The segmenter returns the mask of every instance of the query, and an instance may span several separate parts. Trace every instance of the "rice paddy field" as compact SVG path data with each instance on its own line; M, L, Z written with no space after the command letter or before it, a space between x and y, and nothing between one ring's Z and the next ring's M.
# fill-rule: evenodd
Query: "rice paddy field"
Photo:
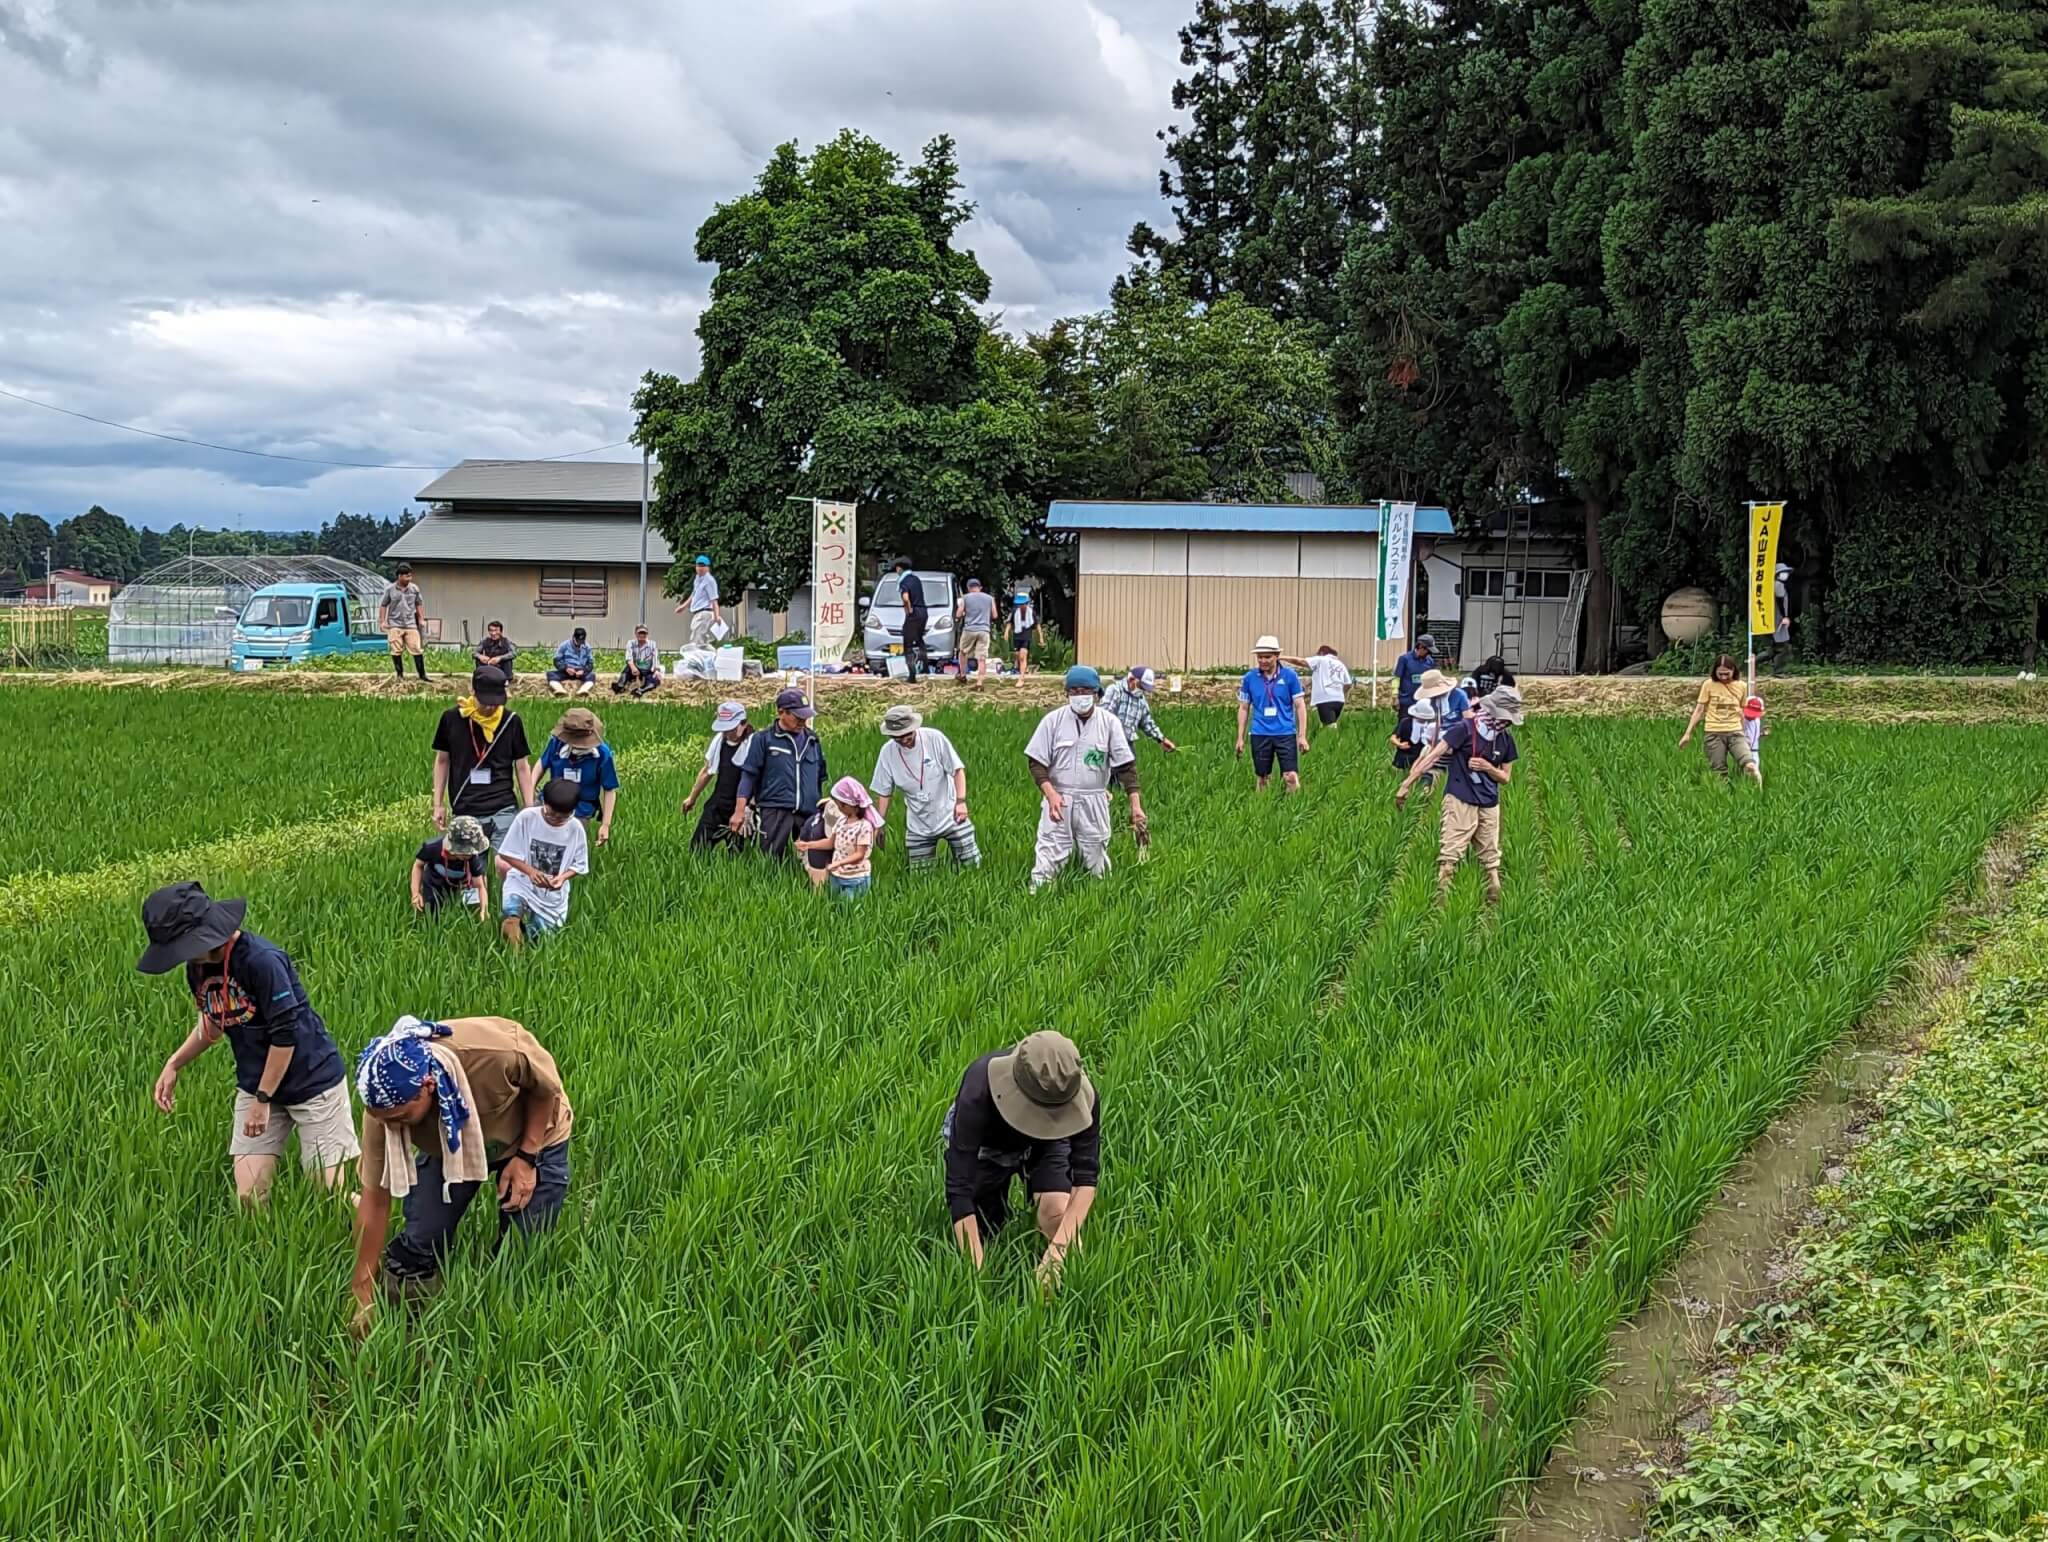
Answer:
M862 907L826 907L791 872L691 854L677 804L699 761L709 713L604 703L624 782L614 840L575 888L569 931L515 959L466 918L416 921L403 885L426 822L427 744L443 703L70 690L0 686L0 731L23 755L0 862L0 1537L343 1537L1482 1538L1596 1384L1609 1328L1641 1301L1734 1160L1894 976L1991 837L2048 796L2036 728L1784 723L1769 743L1770 791L1712 782L1671 721L1536 719L1505 801L1508 899L1488 913L1472 870L1434 904L1434 804L1395 811L1381 723L1360 712L1314 742L1300 798L1254 800L1222 707L1162 712L1182 756L1143 753L1154 860L1139 868L1120 829L1114 874L1025 897L1037 798L1021 761L1030 718L988 706L935 711L967 759L984 869L906 873L897 828ZM150 1081L192 1020L179 983L135 974L142 893L182 876L249 900L248 926L287 947L347 1056L401 1013L512 1015L555 1051L577 1110L570 1209L543 1245L492 1259L473 1216L442 1295L412 1320L388 1310L364 1344L347 1334L348 1214L289 1169L266 1214L237 1214L225 1159L231 1067L218 1049L186 1073L174 1117L150 1106ZM1104 1098L1102 1195L1056 1296L1037 1291L1028 1227L1006 1230L979 1278L953 1252L939 1173L939 1125L965 1063L1042 1026L1074 1037ZM872 771L881 698L865 692L820 719L834 771ZM526 707L536 747L554 713Z

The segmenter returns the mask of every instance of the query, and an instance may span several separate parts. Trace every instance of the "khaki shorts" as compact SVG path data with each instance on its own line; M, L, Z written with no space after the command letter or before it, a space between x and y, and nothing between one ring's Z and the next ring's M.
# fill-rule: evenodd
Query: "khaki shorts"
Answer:
M408 652L415 655L422 654L422 635L418 627L408 628L391 627L386 631L391 655L398 656Z
M252 1095L238 1089L235 1099L230 1145L231 1157L282 1155L291 1131L299 1131L301 1164L309 1171L331 1167L359 1156L360 1151L346 1078L306 1102L294 1105L273 1105L268 1126L261 1136L250 1138L243 1133L245 1122L256 1101Z
M1703 741L1705 755L1710 769L1719 774L1725 774L1730 756L1742 770L1749 771L1754 767L1755 759L1744 731L1716 732L1706 734Z
M961 663L989 661L991 648L991 633L977 630L962 633L959 650Z
M1467 850L1476 844L1481 865L1489 874L1498 874L1501 867L1500 832L1500 810L1498 805L1482 809L1446 793L1443 798L1439 866L1453 866L1462 860Z

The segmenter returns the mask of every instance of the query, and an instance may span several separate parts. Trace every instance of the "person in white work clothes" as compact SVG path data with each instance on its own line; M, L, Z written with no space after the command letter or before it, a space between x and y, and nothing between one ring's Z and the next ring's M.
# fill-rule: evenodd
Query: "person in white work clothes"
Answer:
M1035 893L1059 874L1077 851L1088 873L1100 877L1110 871L1108 788L1113 781L1126 789L1134 831L1146 829L1135 756L1121 721L1097 708L1102 687L1097 670L1077 664L1066 675L1067 702L1042 718L1026 748L1027 764L1042 793L1042 804L1030 890Z
M690 621L690 647L703 648L713 645L712 628L721 620L718 585L712 573L710 557L700 553L695 559L695 574L691 593L687 600L678 603L675 608L678 613L688 610Z
M1283 657L1282 664L1310 673L1310 703L1322 727L1326 729L1336 726L1346 702L1348 688L1356 682L1332 645L1323 644L1314 657L1306 659Z

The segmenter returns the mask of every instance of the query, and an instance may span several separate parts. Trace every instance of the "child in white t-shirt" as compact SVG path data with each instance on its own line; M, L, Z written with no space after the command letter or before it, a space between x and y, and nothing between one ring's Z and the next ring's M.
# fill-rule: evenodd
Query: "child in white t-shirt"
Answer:
M1744 734L1755 761L1758 780L1761 786L1761 739L1769 730L1763 721L1764 703L1759 695L1751 694L1745 701L1742 709Z
M543 790L541 806L522 809L514 818L497 856L497 867L502 876L502 934L513 948L521 948L529 932L536 937L563 927L569 916L569 886L575 876L589 872L588 842L582 824L575 818L579 784L558 778L549 782Z

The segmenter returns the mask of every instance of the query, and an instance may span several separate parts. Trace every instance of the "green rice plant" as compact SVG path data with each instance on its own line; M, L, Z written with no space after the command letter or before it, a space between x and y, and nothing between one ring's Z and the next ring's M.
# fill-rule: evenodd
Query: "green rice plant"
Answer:
M1030 719L981 705L935 713L967 758L984 868L909 873L892 838L862 906L826 907L789 871L691 853L675 808L703 741L700 714L632 713L619 822L560 935L514 959L473 924L415 922L402 895L435 703L320 702L292 737L305 756L346 763L397 710L415 713L377 815L299 863L284 837L229 839L204 806L110 857L94 846L69 864L95 883L21 879L39 925L0 928L0 1217L1 1535L211 1537L260 1512L307 1536L1386 1537L1481 1537L1584 1399L1612 1322L1640 1302L1737 1155L1899 967L1989 837L2048 792L2021 731L1795 725L1773 737L1769 792L1712 780L1660 722L1537 721L1506 799L1507 902L1489 912L1471 872L1434 902L1435 802L1396 812L1383 740L1364 712L1314 742L1302 796L1254 798L1225 710L1164 709L1180 757L1142 752L1155 858L1140 870L1120 833L1114 874L1025 897L1037 799L1021 759ZM135 976L137 884L174 852L216 893L248 895L251 926L288 947L346 1053L403 1013L499 1012L527 1022L557 1054L578 1111L568 1218L541 1247L491 1261L474 1224L442 1296L411 1323L392 1313L360 1348L345 1335L346 1218L293 1176L263 1216L236 1215L223 1160L228 1074L213 1057L188 1072L176 1118L147 1108L148 1083L190 1018L176 986ZM1103 1197L1053 1299L1039 1295L1027 1225L1005 1232L978 1278L952 1251L939 1173L939 1123L966 1061L1043 1026L1074 1036L1105 1096ZM875 708L846 699L820 719L835 772L873 768ZM209 718L229 753L273 739L234 692ZM148 766L113 763L120 787L147 787Z

